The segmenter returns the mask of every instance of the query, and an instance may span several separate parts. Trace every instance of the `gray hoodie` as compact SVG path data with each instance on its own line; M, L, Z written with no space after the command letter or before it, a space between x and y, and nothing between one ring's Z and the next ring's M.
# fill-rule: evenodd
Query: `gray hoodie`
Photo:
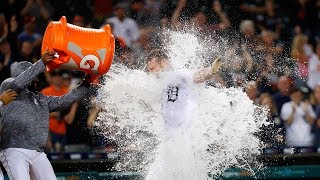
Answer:
M8 89L12 89L18 92L18 96L16 100L0 108L1 117L0 118L0 135L1 139L0 146L0 151L9 148L20 148L43 151L48 137L49 121L49 113L51 112L60 111L68 107L77 100L85 96L88 92L88 88L81 85L63 96L46 96L38 92L35 93L28 90L27 88L38 75L45 70L45 64L40 60L33 64L26 62L15 63L11 65L11 77L2 82L0 89L0 93L1 93Z

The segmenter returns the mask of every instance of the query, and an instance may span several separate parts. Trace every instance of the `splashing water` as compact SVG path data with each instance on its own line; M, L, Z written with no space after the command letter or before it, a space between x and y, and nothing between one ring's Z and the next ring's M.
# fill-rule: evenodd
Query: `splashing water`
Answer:
M208 175L216 177L227 168L234 166L250 169L262 165L253 158L259 154L263 145L258 138L254 135L265 122L266 118L264 111L260 111L252 102L241 89L233 88L221 88L207 87L202 84L193 84L191 78L192 72L206 65L208 60L204 58L212 47L207 47L205 43L199 41L195 34L188 32L170 32L165 46L174 70L158 76L149 74L139 70L131 70L119 65L114 65L109 72L106 81L106 85L99 89L98 101L104 109L99 115L95 127L109 138L113 139L118 143L122 158L115 169L123 171L134 170L144 173L147 180L181 180L210 179ZM191 106L184 105L164 112L163 97L167 96L165 89L172 84L181 82L181 78L186 83L190 96L185 96L185 102ZM175 116L174 122L183 124L169 126L167 120Z

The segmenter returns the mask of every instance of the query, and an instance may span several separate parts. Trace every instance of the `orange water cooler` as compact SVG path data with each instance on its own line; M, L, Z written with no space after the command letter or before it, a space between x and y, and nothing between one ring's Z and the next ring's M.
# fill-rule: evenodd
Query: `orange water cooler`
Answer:
M47 70L50 71L57 68L73 70L80 70L93 76L92 80L95 80L108 71L111 65L114 54L114 46L115 42L114 37L111 32L111 29L109 25L104 26L102 29L98 29L84 28L80 27L70 24L68 24L65 16L62 16L59 21L54 21L50 22L46 29L43 39L42 46L42 53L48 50L53 50L58 53L57 58L47 64Z

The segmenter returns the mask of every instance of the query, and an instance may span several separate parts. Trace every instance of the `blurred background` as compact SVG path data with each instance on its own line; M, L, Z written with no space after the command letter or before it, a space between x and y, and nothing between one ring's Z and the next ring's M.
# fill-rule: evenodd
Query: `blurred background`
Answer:
M58 21L62 15L67 16L68 22L82 27L97 28L109 23L116 38L116 54L113 63L120 63L132 69L144 67L145 56L153 49L163 47L158 34L167 29L174 29L183 25L194 25L203 37L225 38L232 42L229 49L241 59L230 64L220 75L219 83L227 87L242 87L254 104L264 106L269 110L268 117L270 125L264 126L257 135L267 146L259 159L268 166L263 170L257 171L256 178L272 179L295 178L315 178L320 177L320 113L320 0L113 0L66 0L62 1L46 0L1 0L0 5L0 82L10 76L10 65L14 62L24 61L35 62L40 58L42 37L48 23L53 20ZM119 157L117 153L117 144L96 132L93 127L94 122L100 109L89 104L96 94L73 104L67 111L50 113L50 133L46 147L48 156L59 179L106 179L110 178L127 179L139 178L138 174L126 172L113 172L112 167ZM74 72L56 70L50 73L44 73L39 76L38 90L47 95L63 95L76 86L80 81L81 75ZM253 177L251 172L234 168L223 173L221 179L248 179ZM288 121L292 103L299 114ZM233 72L228 77L225 72Z

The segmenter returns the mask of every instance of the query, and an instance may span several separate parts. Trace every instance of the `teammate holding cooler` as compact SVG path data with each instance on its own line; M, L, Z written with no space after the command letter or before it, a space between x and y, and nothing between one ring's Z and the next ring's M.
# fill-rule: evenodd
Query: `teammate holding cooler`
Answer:
M44 152L44 147L46 143L48 135L49 117L49 112L58 111L68 107L77 100L80 99L86 95L89 89L88 88L89 83L84 83L64 96L46 96L35 90L34 83L37 76L38 75L45 70L45 64L54 59L55 52L47 52L42 55L40 60L33 64L25 61L12 64L11 69L11 73L12 77L5 80L0 87L0 93L10 89L17 91L18 95L16 100L9 104L1 108L1 130L0 159L6 170L10 179L19 180L27 180L31 177L36 180L40 180L44 179L49 180L57 179L56 178L51 165Z

